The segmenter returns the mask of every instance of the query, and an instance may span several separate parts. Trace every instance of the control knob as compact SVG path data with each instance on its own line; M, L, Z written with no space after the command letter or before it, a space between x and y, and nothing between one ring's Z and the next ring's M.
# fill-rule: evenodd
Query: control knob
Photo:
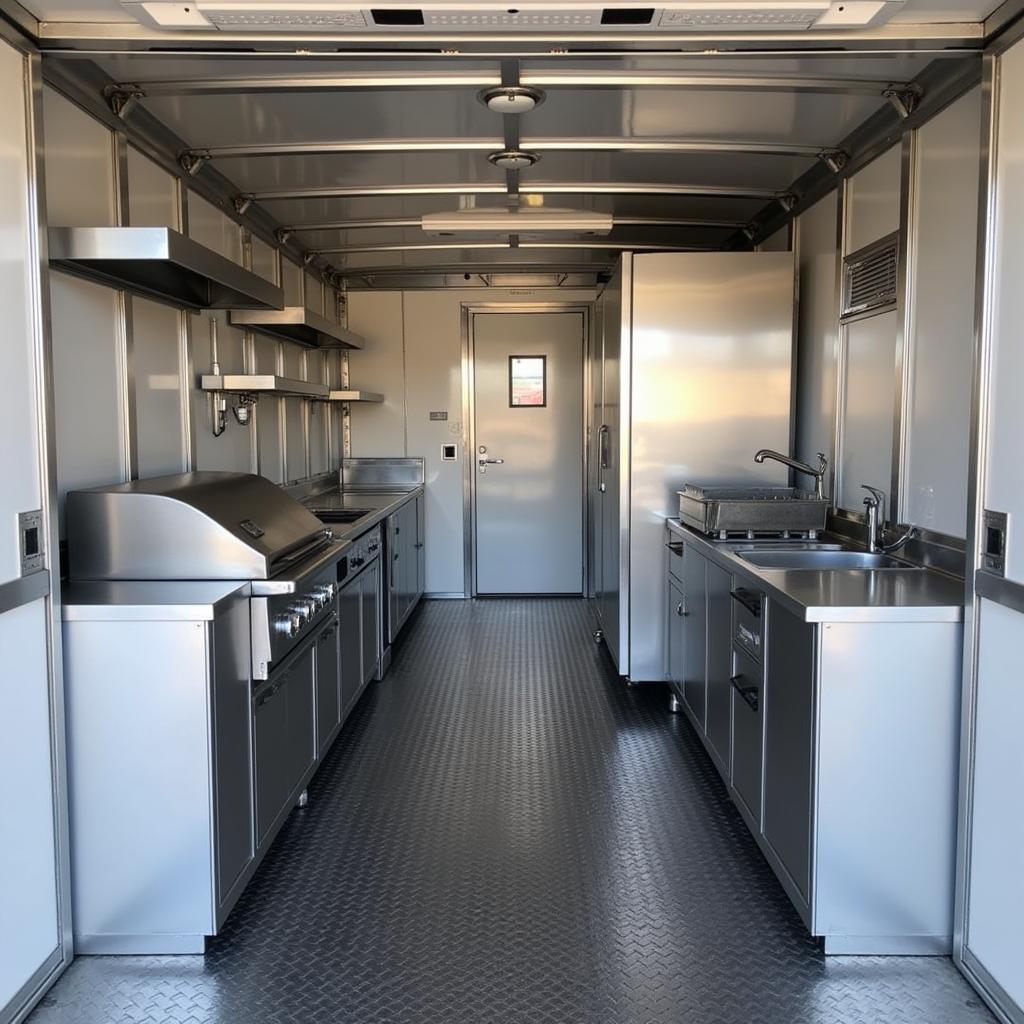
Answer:
M336 586L333 582L318 586L314 591L314 595L318 602L319 607L324 607L332 601L336 591Z
M302 623L298 612L290 612L286 614L278 615L274 621L274 629L276 633L289 637L294 636L301 628Z
M295 614L299 621L299 628L304 625L312 616L315 612L315 603L307 599L301 599L289 607L289 611Z

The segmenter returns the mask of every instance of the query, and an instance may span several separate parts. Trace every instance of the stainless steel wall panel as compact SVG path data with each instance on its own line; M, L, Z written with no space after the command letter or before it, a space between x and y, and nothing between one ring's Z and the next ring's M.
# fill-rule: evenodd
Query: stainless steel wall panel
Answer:
M677 492L686 481L709 484L786 482L781 466L756 465L751 458L759 446L787 450L790 442L793 334L793 255L789 253L715 253L707 254L640 254L633 257L629 515L630 644L629 677L635 681L663 679L664 641L664 592L662 586L664 520L677 514Z
M130 225L135 226L163 226L179 230L178 180L130 144L127 148L127 179Z
M901 165L900 145L895 145L855 174L849 179L848 220L844 247L847 255L899 229Z
M189 196L189 236L194 240L204 245L235 263L242 265L242 252L241 233L238 224L207 200L193 191Z

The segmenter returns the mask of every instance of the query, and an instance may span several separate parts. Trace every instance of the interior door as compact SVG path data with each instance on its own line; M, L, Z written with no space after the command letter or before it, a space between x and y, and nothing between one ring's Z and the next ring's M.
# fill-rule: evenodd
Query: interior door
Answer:
M62 687L52 681L59 668L60 613L56 611L54 510L46 495L52 492L52 469L45 454L43 387L40 253L34 239L35 184L30 156L33 151L29 79L38 69L25 54L0 39L0 93L8 98L0 107L0 233L3 238L3 272L0 276L0 304L4 317L0 387L0 607L0 695L0 819L7 830L0 846L0 1023L15 1019L34 1003L70 957L70 922L66 917L65 809L59 794L63 770Z
M583 594L583 391L584 317L582 312L502 312L473 314L475 477L474 520L476 588L477 594Z

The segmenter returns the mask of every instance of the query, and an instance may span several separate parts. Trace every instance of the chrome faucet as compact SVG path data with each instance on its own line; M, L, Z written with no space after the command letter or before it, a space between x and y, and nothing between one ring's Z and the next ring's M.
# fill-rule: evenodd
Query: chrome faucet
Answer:
M870 553L889 553L897 550L916 534L916 526L910 525L907 529L897 540L889 544L883 544L882 515L885 497L883 492L879 489L862 483L861 487L869 492L863 503L866 508L866 520L867 548Z
M754 461L759 464L763 463L766 458L777 461L797 471L815 478L815 498L822 501L825 497L823 483L828 467L828 461L824 453L818 453L819 467L816 469L805 463L773 450L769 449L761 449L754 456Z

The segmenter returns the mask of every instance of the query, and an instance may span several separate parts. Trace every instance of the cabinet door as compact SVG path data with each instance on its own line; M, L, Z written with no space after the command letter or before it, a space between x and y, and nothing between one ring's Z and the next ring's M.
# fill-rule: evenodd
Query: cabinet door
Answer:
M303 775L314 764L316 753L315 702L314 689L314 648L310 647L297 661L290 671L287 684L289 775L289 792L296 786Z
M738 648L734 653L734 672L731 680L732 722L733 742L731 780L735 791L754 820L760 825L762 801L762 760L763 744L762 717L763 711L761 666Z
M667 584L668 612L667 635L667 666L669 679L673 688L681 698L683 691L683 626L685 609L683 592L676 580L669 575Z
M707 563L707 662L706 735L723 771L727 772L730 759L731 713L732 621L731 597L732 577L728 572L712 562Z
M341 718L341 695L339 641L339 626L336 616L321 631L317 639L315 653L317 755L322 758L326 752L330 738Z
M291 788L289 779L287 694L284 679L276 679L263 685L254 696L254 730L257 845L261 845L268 831L287 801Z
M810 900L810 887L812 790L816 627L803 622L776 602L769 600L767 614L767 667L764 700L765 734L763 833L805 899Z
M414 600L418 600L425 591L425 543L426 539L425 524L425 495L419 495L415 500L416 530L416 581L414 589Z
M706 590L706 560L687 544L684 550L684 591L683 698L703 730L706 723L706 637L707 623Z
M212 674L213 696L216 871L217 901L219 905L254 855L254 813L252 791L252 737L250 661L251 655L248 599L239 599L231 602L215 619L212 630L214 670Z
M355 702L360 692L362 677L361 643L362 639L361 616L361 590L359 580L354 580L341 589L338 600L341 697L342 717L346 716Z
M375 677L379 667L379 621L380 593L380 564L379 560L370 565L360 577L361 593L360 613L361 619L361 634L362 668L361 677L363 686Z
M402 548L402 532L401 509L387 518L387 568L386 581L389 606L389 628L388 639L393 642L397 637L402 617L402 575L404 571L404 564Z

